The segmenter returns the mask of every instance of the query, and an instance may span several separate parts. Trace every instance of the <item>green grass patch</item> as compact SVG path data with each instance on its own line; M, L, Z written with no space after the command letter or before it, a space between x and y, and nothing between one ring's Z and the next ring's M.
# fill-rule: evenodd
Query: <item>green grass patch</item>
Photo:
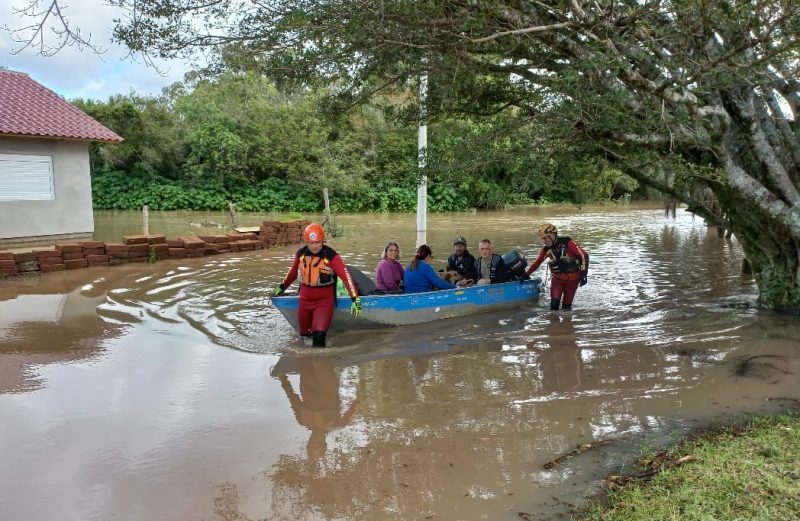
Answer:
M777 418L757 418L746 428L730 428L722 432L705 435L682 444L669 454L671 460L686 456L694 456L694 460L680 466L664 470L647 481L633 480L620 487L611 484L607 497L589 504L577 518L583 521L647 521L664 520L687 521L698 520L787 521L800 519L800 416L782 416Z

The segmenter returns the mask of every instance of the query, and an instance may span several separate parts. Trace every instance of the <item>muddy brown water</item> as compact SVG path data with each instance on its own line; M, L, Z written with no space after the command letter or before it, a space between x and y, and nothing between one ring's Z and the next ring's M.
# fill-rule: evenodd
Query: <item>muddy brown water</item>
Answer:
M629 471L642 446L662 447L701 426L795 409L800 393L800 319L754 311L754 281L740 275L741 247L682 210L673 221L656 207L555 207L429 216L428 238L437 263L444 263L456 235L466 235L474 252L479 238L490 237L499 251L519 249L531 258L537 249L531 231L541 220L551 220L591 251L590 283L579 290L572 314L550 314L545 294L537 305L502 314L489 314L422 325L332 335L332 349L313 352L303 346L266 297L287 269L295 247L154 264L74 271L0 281L0 515L4 521L69 520L478 520L515 520L522 511L534 519L555 519L601 488L604 474ZM414 215L339 215L346 235L330 242L350 263L372 271L387 240L398 240L405 263L414 248ZM150 232L176 235L192 231L187 222L225 221L225 214L153 213ZM136 213L97 213L97 239L112 240L140 230ZM583 443L609 439L614 443L585 452L546 471L542 465ZM265 216L244 216L255 224Z

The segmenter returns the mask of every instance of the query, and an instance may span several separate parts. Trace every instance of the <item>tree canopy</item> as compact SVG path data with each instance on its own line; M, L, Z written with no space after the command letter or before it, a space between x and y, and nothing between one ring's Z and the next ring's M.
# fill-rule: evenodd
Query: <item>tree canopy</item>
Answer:
M126 139L121 145L93 143L90 149L95 208L103 209L136 209L147 203L152 209L223 210L231 200L243 211L310 211L322 209L321 187L330 189L334 211L414 211L420 173L416 163L416 123L395 122L386 116L397 100L379 100L334 119L321 106L329 91L320 88L282 94L269 79L252 72L230 72L169 87L157 98L136 95L112 96L108 101L76 100L72 103ZM603 159L574 147L544 147L537 145L532 127L516 128L517 118L503 113L477 121L460 116L431 123L433 153L428 167L431 211L455 211L537 201L585 203L630 196L638 184ZM510 126L515 129L516 140L508 136Z

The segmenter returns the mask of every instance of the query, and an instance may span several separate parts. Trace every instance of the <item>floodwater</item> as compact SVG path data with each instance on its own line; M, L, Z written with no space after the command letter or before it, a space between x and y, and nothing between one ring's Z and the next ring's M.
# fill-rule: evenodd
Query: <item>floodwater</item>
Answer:
M286 271L295 247L106 269L97 268L0 281L0 517L3 521L72 520L504 520L557 518L601 488L604 475L629 471L642 446L659 448L702 426L797 408L800 391L800 319L753 311L754 282L740 273L741 248L681 209L674 220L653 206L520 208L507 211L430 215L428 236L437 264L445 262L455 235L466 235L473 251L479 238L490 237L500 252L518 248L531 259L537 249L531 231L543 220L552 221L591 252L589 284L579 290L572 313L549 313L546 293L534 307L415 326L331 334L332 348L312 351L302 345L266 296ZM386 241L397 240L406 263L415 245L414 215L339 215L345 235L330 242L351 264L372 270ZM111 240L140 231L136 213L97 214L98 239ZM542 465L582 444L602 440L613 441L545 470ZM154 222L179 228L195 217L153 213L150 233L165 233ZM224 213L201 217L224 222Z

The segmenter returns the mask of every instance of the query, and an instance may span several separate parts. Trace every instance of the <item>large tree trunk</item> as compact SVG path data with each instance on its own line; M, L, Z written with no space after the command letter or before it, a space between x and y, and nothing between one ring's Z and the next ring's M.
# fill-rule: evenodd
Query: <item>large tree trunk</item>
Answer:
M786 123L781 112L770 114L768 96L752 87L745 87L723 93L720 97L729 117L719 149L723 168L727 178L725 183L718 185L715 190L733 230L742 246L759 288L758 303L763 307L778 311L800 314L800 198L797 187L798 158L791 151L798 143L794 132L780 127Z
M792 225L786 222L794 212L787 212L789 216L777 217L764 211L763 205L755 204L757 193L746 199L730 189L724 189L720 194L722 204L735 235L741 244L759 289L758 306L781 312L800 314L800 248L792 233Z
M759 306L781 312L800 314L800 249L797 242L785 232L785 225L773 219L763 217L763 212L750 201L746 201L739 198L732 198L723 202L724 207L730 208L727 214L735 234L743 249L759 289L758 302Z

